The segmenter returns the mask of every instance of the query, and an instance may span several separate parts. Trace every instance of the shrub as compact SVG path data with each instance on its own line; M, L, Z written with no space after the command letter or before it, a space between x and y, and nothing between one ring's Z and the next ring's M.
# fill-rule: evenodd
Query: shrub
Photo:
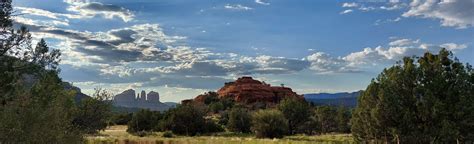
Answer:
M169 131L165 131L162 135L162 137L168 138L172 138L173 137L173 133Z
M193 136L199 133L204 133L205 131L206 121L204 117L205 112L200 108L194 105L181 105L177 107L177 108L169 110L166 116L166 118L162 123L162 130L171 130L174 134L183 135Z
M145 109L143 109L139 111L135 113L134 113L132 118L128 123L128 127L127 132L134 134L132 133L134 133L146 131L153 131L156 126L157 126L159 121L162 117L161 113L159 112L155 112Z
M214 102L209 105L209 110L214 113L217 113L225 109L224 105L222 104L224 103L218 102Z
M224 130L224 128L216 122L211 119L207 119L205 125L203 126L204 128L203 133L208 133L223 132Z
M284 116L280 111L271 109L267 109L269 110L260 110L256 112L252 115L252 129L258 138L282 138L287 132L288 128L287 121Z
M228 129L233 132L239 132L246 133L250 132L251 122L251 117L249 113L246 109L242 108L237 108L238 107L231 109L231 111L229 113L229 118L227 126Z
M111 115L111 109L112 105L109 100L112 95L106 91L101 89L97 89L92 98L86 98L81 101L78 105L76 116L73 121L73 124L86 133L96 133L100 130L102 130L106 128L110 119Z
M114 114L113 115L112 120L112 124L117 125L127 125L130 120L131 122L132 116L133 118L133 113L116 113Z

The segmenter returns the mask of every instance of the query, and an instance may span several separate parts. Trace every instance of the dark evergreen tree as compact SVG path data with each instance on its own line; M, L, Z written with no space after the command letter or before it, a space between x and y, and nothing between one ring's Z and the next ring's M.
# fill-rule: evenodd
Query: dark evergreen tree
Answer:
M473 71L469 64L464 65L454 58L449 51L442 49L437 56L428 52L422 57L418 58L404 58L403 62L385 70L374 80L371 83L359 98L359 103L352 116L352 132L355 138L360 141L394 141L404 143L452 143L473 140L472 133L474 126L474 109L473 96L474 84L472 80Z
M315 119L317 124L319 124L319 128L318 128L320 133L323 133L336 132L338 127L336 119L336 109L330 106L320 106L315 109Z
M307 121L310 115L310 109L309 105L306 101L298 99L292 98L288 98L283 100L277 106L279 110L283 113L285 117L288 121L288 126L289 134L293 134L296 133L297 127Z

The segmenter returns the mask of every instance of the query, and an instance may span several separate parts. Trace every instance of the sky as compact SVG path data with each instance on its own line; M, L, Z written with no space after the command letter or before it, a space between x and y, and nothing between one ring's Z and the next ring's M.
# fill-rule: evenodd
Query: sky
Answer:
M62 53L60 68L63 81L71 82L87 94L92 94L95 88L104 88L116 94L128 89L142 90L159 92L161 101L179 102L184 99L189 99L207 91L215 91L228 82L243 76L250 76L273 85L283 84L300 94L327 92L350 92L364 89L384 68L391 66L406 56L419 56L426 52L437 53L442 47L450 50L462 63L474 63L474 1L470 0L326 0L63 0L14 0L14 5L17 15L14 19L16 26L23 25L30 29L35 42L42 38L46 39L51 49L60 49Z

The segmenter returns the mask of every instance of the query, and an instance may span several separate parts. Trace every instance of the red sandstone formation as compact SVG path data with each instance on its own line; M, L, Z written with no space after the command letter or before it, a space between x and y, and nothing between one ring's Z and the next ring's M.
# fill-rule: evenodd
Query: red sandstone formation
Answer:
M281 100L287 97L294 97L300 99L304 99L303 96L297 94L293 92L291 88L280 86L272 86L269 84L263 83L257 80L252 79L252 77L240 77L235 82L231 82L225 83L224 87L223 87L217 91L219 99L230 98L236 101L236 102L247 103L263 102L266 103L277 103ZM204 102L206 95L199 95L193 100L199 102Z

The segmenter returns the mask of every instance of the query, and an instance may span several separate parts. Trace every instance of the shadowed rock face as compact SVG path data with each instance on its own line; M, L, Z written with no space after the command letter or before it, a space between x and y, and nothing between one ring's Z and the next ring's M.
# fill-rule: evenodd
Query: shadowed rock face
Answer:
M166 110L170 108L170 106L160 102L159 99L159 93L155 92L152 91L147 94L143 91L137 96L134 89L129 89L119 94L114 97L114 104L118 106L124 107L135 108L141 108L159 111Z
M122 103L131 102L129 101L134 101L136 100L135 91L136 90L130 89L127 90L119 94L114 97L114 101Z
M147 101L154 102L160 102L159 93L152 91L148 93L147 96Z
M304 99L303 96L297 94L293 92L291 88L285 87L272 86L269 84L255 80L251 77L240 77L235 82L231 82L225 83L224 87L223 87L217 91L219 99L228 98L232 99L237 102L246 103L253 103L257 102L272 103L277 103L281 100L287 97L292 97L300 99ZM203 96L199 96L194 99L199 102L204 100Z

